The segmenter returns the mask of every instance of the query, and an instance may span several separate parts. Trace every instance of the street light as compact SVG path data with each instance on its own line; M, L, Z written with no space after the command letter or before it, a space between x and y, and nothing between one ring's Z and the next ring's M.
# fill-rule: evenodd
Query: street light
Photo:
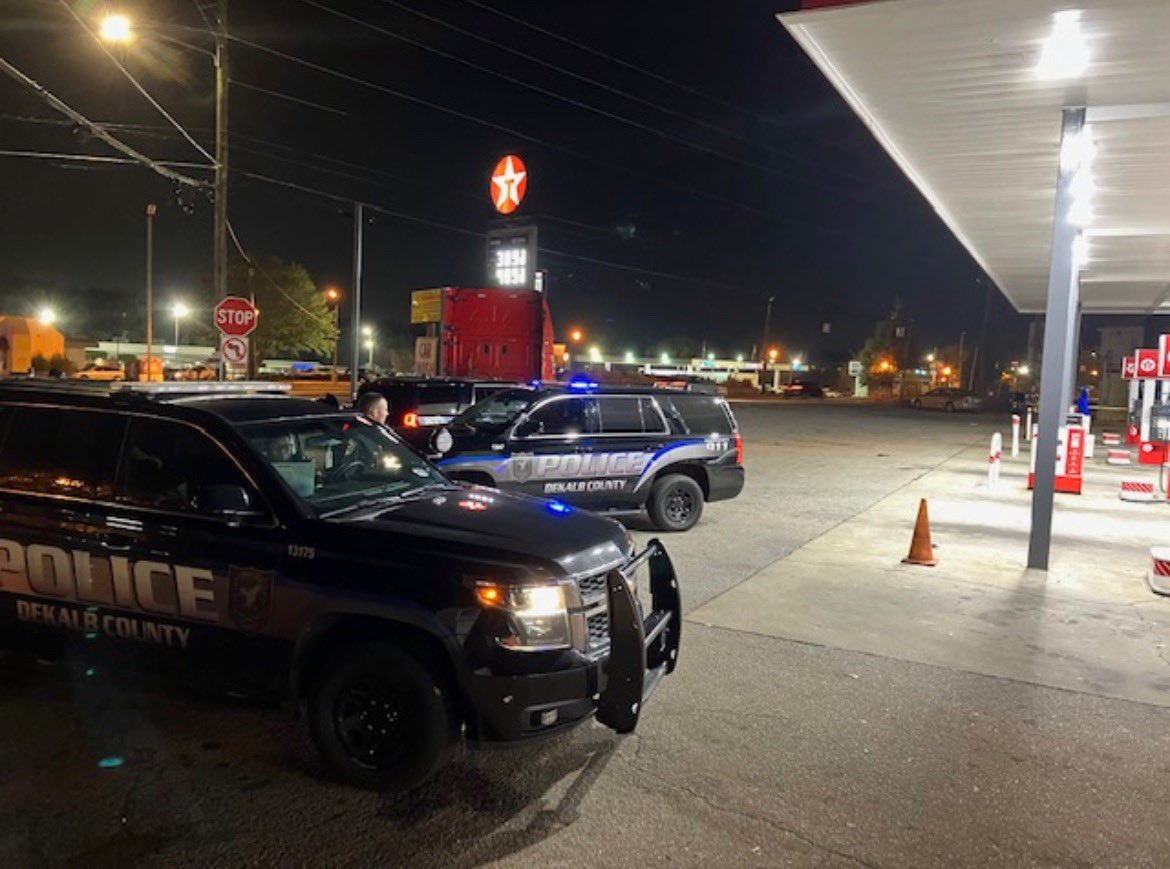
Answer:
M578 344L584 339L584 332L579 328L573 328L569 333L569 338L572 343Z
M708 361L714 361L717 355L713 352L709 352L706 357Z
M186 304L181 301L175 301L172 306L172 314L174 318L175 332L174 343L177 347L180 342L180 320L189 315L190 310Z
M661 352L660 359L663 364L669 364L671 360L669 353L665 352Z
M779 352L777 348L774 347L768 350L768 358L772 363L776 362L778 358Z
M102 19L99 28L99 33L102 40L112 44L128 44L133 40L134 36L130 19L126 16L121 14L109 14Z
M1028 365L1020 365L1017 369L1017 374L1021 376L1028 376L1030 372L1030 369Z
M600 363L602 360L602 353L600 347L594 345L589 348L589 353L590 361L594 363Z
M624 361L627 363L635 363L635 354L631 351L626 351L624 355Z
M46 326L51 326L56 320L56 312L51 307L45 306L40 309L37 318L40 324Z
M227 211L228 189L228 84L231 79L229 68L227 22L227 0L219 0L216 25L210 28L214 43L214 52L162 33L161 29L151 28L151 33L161 39L178 44L212 57L216 75L215 98L215 122L213 202L213 287L218 298L227 297ZM134 40L134 28L130 18L122 14L108 14L99 23L97 36L102 42L125 46ZM149 362L150 351L148 346L147 357Z
M362 334L364 337L364 345L368 352L368 358L367 367L372 372L374 365L374 352L375 344L373 327L367 325L362 328Z
M737 356L735 357L737 364L742 364L744 361L744 354L740 353L735 355Z
M328 287L323 293L327 308L333 313L332 360L331 382L337 383L337 361L339 337L340 333L339 306L341 295L340 291L335 287Z

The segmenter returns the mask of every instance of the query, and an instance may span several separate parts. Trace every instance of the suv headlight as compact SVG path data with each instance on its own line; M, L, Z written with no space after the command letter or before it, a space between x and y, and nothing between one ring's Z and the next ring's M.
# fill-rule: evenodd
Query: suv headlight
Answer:
M518 651L544 651L570 648L572 644L567 607L563 586L559 584L523 585L503 585L476 579L474 588L477 600L481 606L503 611L512 633L496 639L502 647Z

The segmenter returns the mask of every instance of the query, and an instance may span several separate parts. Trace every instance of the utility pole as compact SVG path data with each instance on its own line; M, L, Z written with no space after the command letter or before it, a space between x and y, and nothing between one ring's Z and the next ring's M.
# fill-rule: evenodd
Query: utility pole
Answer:
M357 201L354 207L353 287L352 294L352 323L351 327L352 345L350 383L351 387L350 396L351 400L356 397L358 386L358 372L360 365L361 307L363 246L363 204Z
M150 382L152 378L153 360L153 236L153 222L157 207L152 203L146 205L146 380Z
M215 295L218 300L227 296L228 152L228 95L229 73L228 42L228 0L218 0L217 19L214 35L215 40L216 96L215 123L215 160L213 226L213 279Z
M963 381L963 374L965 369L964 362L964 348L966 331L962 331L960 337L958 356L959 356L957 366L958 367L957 378L960 388Z
M768 297L765 317L763 334L759 352L761 362L767 361L768 344L770 328L770 323L775 295Z

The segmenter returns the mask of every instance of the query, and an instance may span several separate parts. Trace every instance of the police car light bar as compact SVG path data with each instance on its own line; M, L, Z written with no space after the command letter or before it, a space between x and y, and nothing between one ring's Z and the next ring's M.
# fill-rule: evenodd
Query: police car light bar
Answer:
M175 395L223 394L227 395L288 394L292 386L287 383L259 381L197 382L180 382L113 382L109 384L110 392L150 395Z

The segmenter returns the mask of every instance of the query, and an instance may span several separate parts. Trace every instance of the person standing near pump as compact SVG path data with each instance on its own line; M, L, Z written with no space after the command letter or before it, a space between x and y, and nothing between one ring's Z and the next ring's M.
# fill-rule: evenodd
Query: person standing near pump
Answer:
M389 405L387 399L379 393L370 391L361 395L358 401L358 409L363 415L377 423L385 425L389 415Z

